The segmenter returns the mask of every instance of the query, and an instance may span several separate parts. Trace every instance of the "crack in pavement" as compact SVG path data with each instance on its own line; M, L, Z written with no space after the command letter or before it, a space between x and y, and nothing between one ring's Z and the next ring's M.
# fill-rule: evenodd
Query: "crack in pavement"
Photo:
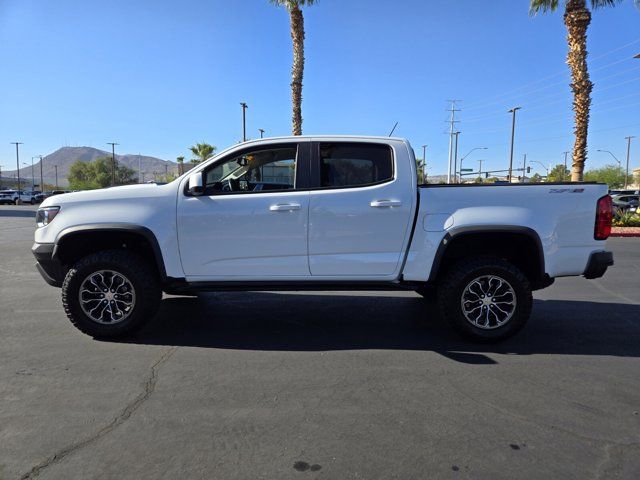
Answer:
M21 480L27 480L35 478L45 469L74 453L95 442L115 429L130 418L133 413L147 400L154 391L157 381L159 368L174 354L178 347L172 347L165 350L158 360L152 364L149 376L144 385L143 391L131 402L127 404L115 418L107 425L85 439L69 444L31 469L31 470L20 477Z

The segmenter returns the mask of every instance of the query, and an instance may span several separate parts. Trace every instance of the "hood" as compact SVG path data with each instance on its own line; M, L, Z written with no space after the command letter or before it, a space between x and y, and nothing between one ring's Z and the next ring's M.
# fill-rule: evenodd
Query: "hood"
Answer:
M57 206L73 203L99 201L117 199L121 200L126 199L134 200L138 198L147 198L163 194L173 183L165 185L149 184L138 184L74 192L56 195L47 198L41 203L40 207Z

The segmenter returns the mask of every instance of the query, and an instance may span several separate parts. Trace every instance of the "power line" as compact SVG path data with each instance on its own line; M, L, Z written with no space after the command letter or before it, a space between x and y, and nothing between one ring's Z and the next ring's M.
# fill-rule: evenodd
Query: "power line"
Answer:
M503 100L507 100L513 93L527 88L557 77L563 75L568 75L569 73L565 68L559 72L528 83L499 94L488 97L487 100L496 99L502 99L497 101L492 101L488 103L481 100L476 102L472 102L465 108L467 111L479 109L499 103ZM591 59L591 63L631 46L640 43L640 37L624 45L615 48ZM627 57L598 67L594 69L590 69L590 73L602 70L609 67L629 60ZM564 82L558 82L532 91L533 92L545 88L556 85ZM516 97L525 95L532 92L521 94L514 96Z

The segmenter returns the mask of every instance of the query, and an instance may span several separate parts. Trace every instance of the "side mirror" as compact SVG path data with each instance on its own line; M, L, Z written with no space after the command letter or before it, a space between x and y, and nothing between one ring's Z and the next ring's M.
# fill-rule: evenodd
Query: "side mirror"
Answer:
M188 193L193 196L199 196L203 195L204 191L203 184L203 176L202 172L198 172L189 176L188 183Z

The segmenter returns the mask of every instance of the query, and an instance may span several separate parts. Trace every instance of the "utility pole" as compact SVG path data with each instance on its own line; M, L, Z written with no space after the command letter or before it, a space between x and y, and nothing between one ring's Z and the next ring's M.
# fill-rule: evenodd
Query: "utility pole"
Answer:
M624 138L628 141L627 150L626 167L624 183L624 188L627 189L628 185L629 168L630 154L631 143L631 139L636 138L633 136L629 136Z
M523 154L523 172L522 183L525 183L526 173L527 173L526 171L527 153Z
M566 151L564 153L563 151L564 159L564 167L562 179L565 181L565 178L567 174L567 157L570 152Z
M454 132L455 136L455 140L454 159L453 171L454 177L454 183L458 183L457 175L456 172L457 168L458 148L458 142L460 131L456 131L457 132Z
M265 130L261 128L259 129L258 129L260 133L260 138L263 138L265 131Z
M141 156L139 152L138 157L138 183L142 183L141 180Z
M112 173L112 177L111 186L115 186L115 173L116 167L115 150L115 146L120 144L113 142L107 142L107 144L112 146L112 169L111 167Z
M423 163L422 165L423 181L425 176L426 170L426 151L427 145L425 144L426 145L422 145L423 151Z
M21 190L20 177L19 156L19 145L23 144L23 142L11 142L11 144L15 144L16 148L16 155L17 175L17 190L19 191Z
M41 155L39 155L40 163L40 190L43 194L44 192L43 171L43 156Z
M246 110L248 107L246 103L245 102L241 102L240 104L242 108L242 112L243 130L243 142L246 142L247 138L246 137Z
M449 121L450 125L449 134L450 137L449 142L448 162L447 183L451 183L452 158L453 154L453 146L454 128L456 123L459 123L455 119L455 113L461 110L456 108L456 103L461 100L448 100L451 104L451 108L447 111L451 111L451 116Z
M55 173L55 187L57 191L59 189L58 184L58 166L56 165L54 165Z
M512 177L513 158L514 148L515 129L516 117L516 112L522 107L515 107L508 111L508 113L512 113L512 124L511 139L510 158L508 178L509 178L509 183L511 183Z

